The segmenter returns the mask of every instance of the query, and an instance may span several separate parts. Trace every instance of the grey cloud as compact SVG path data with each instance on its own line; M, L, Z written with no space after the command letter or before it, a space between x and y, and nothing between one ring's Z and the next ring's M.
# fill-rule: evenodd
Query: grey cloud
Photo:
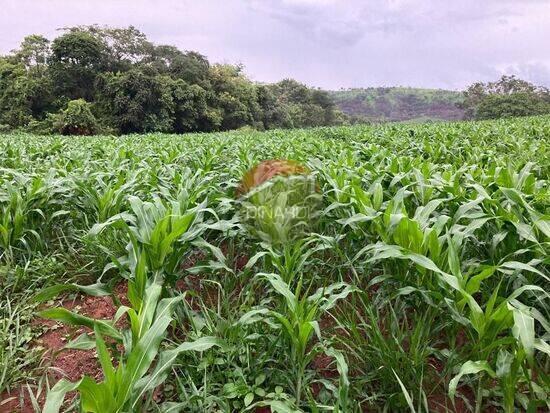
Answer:
M244 63L250 76L257 81L274 81L287 77L293 77L308 84L328 88L386 85L394 84L429 87L461 88L476 80L492 80L507 71L512 71L532 81L550 85L550 52L545 42L550 36L550 0L463 0L459 2L435 0L173 0L79 0L50 0L46 2L27 0L1 0L3 13L0 17L0 53L5 53L16 46L25 34L42 33L53 38L56 27L93 23L124 26L132 24L141 29L155 42L175 45L183 49L198 50L214 61Z
M544 85L550 88L550 61L545 63L543 62L538 62L515 64L509 65L500 70L500 74L514 74L521 78L528 79L534 83L540 85Z

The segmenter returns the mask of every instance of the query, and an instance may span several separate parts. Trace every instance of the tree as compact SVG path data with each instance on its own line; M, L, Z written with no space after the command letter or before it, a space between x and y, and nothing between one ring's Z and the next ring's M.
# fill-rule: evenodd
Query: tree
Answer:
M47 111L53 110L53 100L51 80L44 71L32 69L27 70L23 63L14 63L7 59L0 58L0 124L5 124L15 128L26 126L33 119L41 119L45 117Z
M499 81L486 83L478 82L471 85L464 93L464 101L462 104L467 118L482 119L496 118L514 116L524 116L550 113L550 105L548 105L550 98L550 94L549 90L543 87L538 87L526 81L519 79L514 76L503 76Z
M206 57L194 51L181 51L176 46L151 44L143 33L134 27L115 28L92 25L63 28L63 33L51 42L40 35L26 36L18 49L0 59L0 123L3 128L26 128L31 131L47 132L53 128L52 121L79 109L84 113L90 110L102 127L107 126L120 133L213 131L234 129L248 126L259 129L319 126L338 124L343 118L326 92L312 88L290 79L271 85L259 85L248 79L240 65L211 65ZM81 133L86 127L64 127L64 133Z
M14 51L14 57L25 65L27 69L34 67L42 67L46 65L51 53L50 44L49 40L40 35L31 35L26 37L25 37L21 44L19 49Z
M491 119L535 115L540 115L550 113L550 104L545 102L533 93L521 92L500 95L496 94L489 95L482 99L476 110L476 119Z
M289 108L286 103L278 102L275 94L272 88L268 85L259 85L257 89L258 102L261 110L261 120L264 129L285 128L290 128L293 126L291 117L289 112Z
M275 97L277 106L281 107L285 112L283 118L285 123L277 126L278 127L305 127L323 126L341 123L342 116L326 91L308 88L307 86L291 79L286 79L268 87Z
M59 113L56 117L54 125L59 132L64 135L92 135L98 132L98 124L96 119L91 110L91 104L82 99L69 101L66 109Z
M220 126L220 118L211 119L212 114L208 107L207 100L207 93L201 86L190 84L181 79L172 80L172 96L174 104L174 121L173 128L175 132L180 133L214 129Z
M107 67L107 45L97 38L84 31L71 31L55 39L52 44L52 53L49 66L54 85L55 93L70 100L81 98L89 101L93 100L94 94L94 83L99 73Z
M136 67L124 73L107 73L102 76L99 82L100 86L98 97L98 107L104 118L109 119L112 126L116 128L122 133L161 132L167 132L172 131L174 106L170 84L170 79L156 74L152 71L147 72Z
M172 76L182 79L189 83L201 85L201 87L206 88L209 86L210 65L206 57L196 52L191 51L184 54L173 61L169 71Z
M213 90L215 94L213 101L213 106L220 109L222 114L222 118L221 129L226 130L239 128L245 125L255 125L260 119L260 107L257 100L256 87L243 75L241 67L228 65L216 65L211 68L210 78Z
M154 49L154 45L148 40L145 34L133 26L129 26L126 28L120 28L104 27L97 25L84 25L72 27L64 28L65 31L71 33L86 33L93 37L106 46L105 50L107 55L106 58L108 70L113 72L129 70L133 64L137 64L149 59Z

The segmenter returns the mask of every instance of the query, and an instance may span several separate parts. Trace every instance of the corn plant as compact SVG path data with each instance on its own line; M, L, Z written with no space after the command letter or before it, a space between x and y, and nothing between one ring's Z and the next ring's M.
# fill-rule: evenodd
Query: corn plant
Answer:
M347 297L354 289L345 283L334 284L326 288L322 288L310 295L302 295L302 285L300 281L294 293L278 274L270 274L257 274L261 278L267 280L275 291L281 296L283 304L280 311L261 308L253 310L241 317L240 322L244 324L257 321L259 316L266 316L273 319L281 327L281 332L288 342L295 383L295 394L296 404L300 406L305 377L305 369L323 347L315 345L308 351L308 346L314 334L322 341L318 320L321 315L332 308L338 300Z
M95 343L91 343L87 336L82 336L70 343L67 348L90 348L92 344L97 351L105 380L98 383L86 376L77 382L73 383L63 379L56 384L48 394L43 412L58 412L67 392L77 390L80 395L80 409L85 412L113 412L143 410L144 397L150 393L166 379L167 372L180 353L195 350L202 351L220 343L211 338L204 338L191 343L185 342L174 348L159 352L159 347L164 338L168 327L172 320L171 314L174 306L179 298L165 299L159 301L161 287L158 281L148 288L143 304L138 312L130 308L121 307L112 323L90 319L61 309L44 310L42 316L73 324L94 327ZM124 345L124 352L120 356L116 368L112 361L112 354L116 351L116 347L110 352L103 337L104 333ZM131 323L131 335L118 331L114 324L124 312L128 313ZM156 365L152 371L151 366L156 359Z
M0 194L0 257L4 255L7 260L12 261L19 255L24 254L29 255L35 250L39 250L45 248L45 237L49 237L48 229L51 229L52 222L68 212L56 206L57 201L55 195L60 196L64 189L59 181L50 174L44 178L39 176L30 177L13 171L8 172L13 176L13 180L6 180Z
M94 225L90 231L90 235L97 235L106 228L111 226L117 228L128 240L125 257L112 257L113 263L110 267L116 267L129 277L129 289L133 300L139 301L144 294L146 283L147 274L152 273L173 279L179 264L190 241L197 237L202 230L197 224L201 218L205 208L204 202L189 209L179 200L164 202L157 196L153 202L145 202L136 197L130 197L129 202L133 214L125 213L117 214L104 223Z
M72 339L69 347L95 349L102 355L103 382L60 383L49 397L48 408L57 404L64 389L77 388L83 409L133 411L253 411L259 407L277 411L452 411L457 410L547 411L550 389L549 321L550 253L550 124L548 116L485 122L359 125L301 130L248 131L208 134L70 137L18 134L0 136L0 301L3 305L1 386L11 394L25 394L37 386L32 403L39 411L41 396L51 385L35 378L34 337L42 332L39 320L30 322L35 308L30 295L44 307L42 315L85 328L86 334ZM113 320L96 320L63 308L47 308L55 296L63 301L81 293L93 296L111 295L119 310ZM140 352L150 338L152 357L130 381L130 359ZM128 284L128 302L120 303L113 291L120 281ZM308 361L323 351L332 364L327 371ZM150 394L162 382L168 402L160 404ZM127 329L116 322L126 318ZM327 302L338 296L338 306Z

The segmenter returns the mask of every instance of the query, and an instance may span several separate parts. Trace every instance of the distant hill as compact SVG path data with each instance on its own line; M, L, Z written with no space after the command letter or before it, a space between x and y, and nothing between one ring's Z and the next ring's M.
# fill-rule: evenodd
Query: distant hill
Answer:
M354 118L376 121L416 121L439 120L459 120L463 118L465 112L456 105L463 100L461 92L438 89L431 89L396 87L379 87L373 88L348 89L328 92L340 110Z

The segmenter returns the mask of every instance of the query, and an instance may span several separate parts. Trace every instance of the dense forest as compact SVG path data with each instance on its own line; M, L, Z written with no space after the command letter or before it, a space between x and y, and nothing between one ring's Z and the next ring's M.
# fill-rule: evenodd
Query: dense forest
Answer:
M337 106L354 121L404 121L415 120L419 121L430 120L459 120L464 118L464 110L459 106L463 99L462 93L457 91L400 87L377 87L371 88L344 89L337 91L331 91L330 94Z
M142 32L133 27L111 28L94 25L64 28L59 36L51 41L40 35L27 35L18 49L5 56L0 56L0 131L17 129L40 133L86 134L101 133L184 132L229 130L246 126L262 129L320 126L340 124L344 118L325 91L309 88L298 82L287 79L275 84L257 84L248 79L239 65L211 64L205 56L193 51L182 51L172 46L152 44Z

